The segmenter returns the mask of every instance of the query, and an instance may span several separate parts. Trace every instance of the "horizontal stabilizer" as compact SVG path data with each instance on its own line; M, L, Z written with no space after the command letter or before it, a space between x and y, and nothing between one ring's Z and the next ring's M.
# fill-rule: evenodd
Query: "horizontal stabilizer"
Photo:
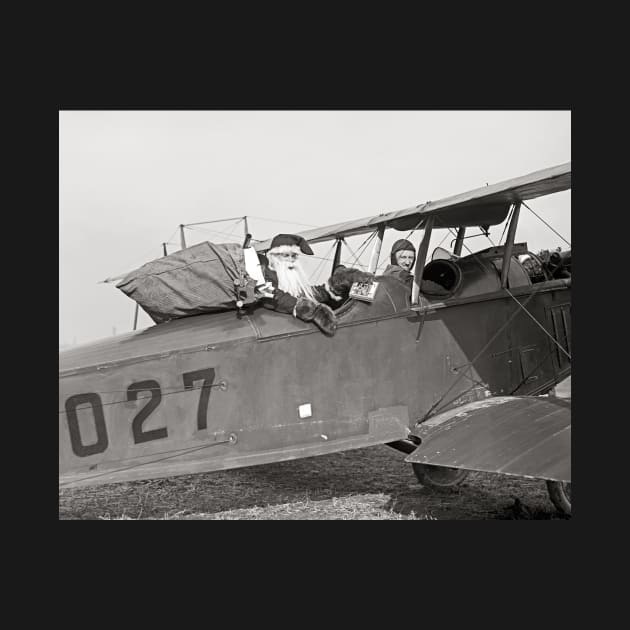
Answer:
M404 460L411 463L440 466L567 482L571 482L571 408L570 399L562 399L552 396L495 397L467 404L434 416L417 427L412 433L422 440L421 445Z

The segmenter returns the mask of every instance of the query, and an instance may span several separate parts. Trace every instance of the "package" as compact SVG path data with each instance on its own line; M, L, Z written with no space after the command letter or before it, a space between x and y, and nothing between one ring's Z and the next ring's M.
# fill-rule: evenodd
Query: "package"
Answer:
M255 249L251 247L243 248L243 251L246 268L248 275L256 281L256 285L264 285L265 281L260 259Z
M125 276L116 286L129 297L138 303L157 324L173 319L205 313L229 310L255 301L254 293L255 281L247 274L242 246L237 243L216 244L209 242L203 242L145 264Z

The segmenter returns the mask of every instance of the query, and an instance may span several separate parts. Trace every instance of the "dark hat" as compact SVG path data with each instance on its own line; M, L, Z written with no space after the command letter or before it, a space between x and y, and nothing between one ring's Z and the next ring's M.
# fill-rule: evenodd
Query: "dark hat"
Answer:
M313 251L307 242L302 236L290 234L278 234L273 238L268 252L273 254L275 249L284 249L284 246L294 247L298 247L301 252L308 255L313 255Z
M412 251L414 254L414 263L415 261L415 256L416 252L415 248L411 242L405 239L399 239L392 246L390 259L392 264L396 265L397 263L395 255L397 253L400 251Z

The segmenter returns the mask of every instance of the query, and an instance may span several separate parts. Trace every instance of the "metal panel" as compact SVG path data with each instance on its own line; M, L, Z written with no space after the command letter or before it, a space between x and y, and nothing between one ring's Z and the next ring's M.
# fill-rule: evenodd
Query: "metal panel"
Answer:
M60 374L70 371L111 362L119 363L131 360L179 351L206 345L211 346L255 338L255 331L247 317L239 317L236 311L229 312L209 314L178 319L129 333L106 338L95 342L81 345L59 353L59 366Z
M571 306L570 303L566 303L553 306L549 309L553 327L553 336L560 345L571 355L571 328L570 323L571 319L570 310ZM559 371L571 364L570 360L568 356L554 344L555 357Z
M421 446L404 461L410 462L536 478L566 481L571 481L571 425L570 400L563 400L553 397L496 397L466 405L435 416L415 429L413 433L422 440Z

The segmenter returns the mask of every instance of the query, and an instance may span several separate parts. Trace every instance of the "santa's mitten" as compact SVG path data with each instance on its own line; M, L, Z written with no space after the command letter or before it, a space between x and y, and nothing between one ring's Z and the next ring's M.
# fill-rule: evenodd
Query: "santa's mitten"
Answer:
M295 307L295 313L296 317L304 321L312 321L315 316L316 310L319 304L311 299L301 297L297 299Z
M332 337L335 333L337 328L337 322L336 317L332 309L326 305L319 303L316 307L313 322L326 334Z
M345 300L349 295L350 290L354 282L366 282L372 280L375 275L358 269L350 268L341 265L336 268L326 285L338 296L342 296Z

